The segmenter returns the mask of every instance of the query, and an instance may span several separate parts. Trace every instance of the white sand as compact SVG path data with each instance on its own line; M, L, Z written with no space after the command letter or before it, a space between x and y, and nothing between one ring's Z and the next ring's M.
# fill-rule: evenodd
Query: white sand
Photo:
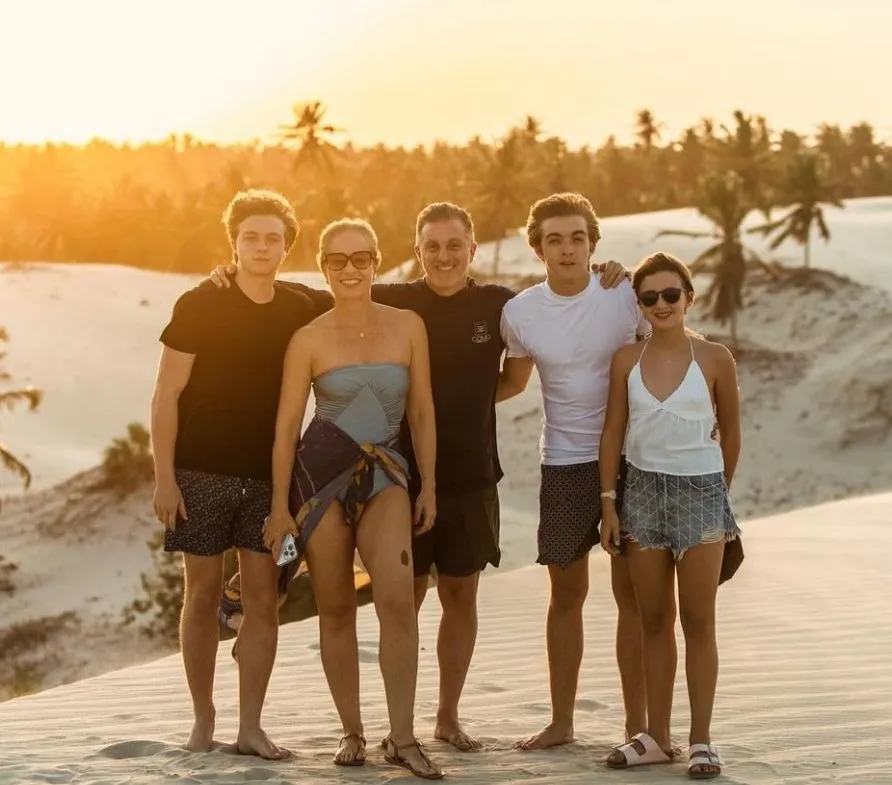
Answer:
M892 625L886 599L892 590L889 559L892 554L892 494L844 501L746 524L747 561L738 576L720 590L719 621L722 666L712 734L726 761L726 781L761 785L844 782L875 785L892 782L892 763L884 750L892 729L892 678L889 667ZM366 769L338 770L329 761L340 731L321 668L314 620L284 627L266 714L266 726L275 739L296 749L296 762L275 764L219 752L196 756L178 749L190 724L190 709L178 656L0 704L3 744L0 781L7 785L43 782L88 785L160 783L331 782L411 781L385 763L374 745ZM447 768L451 780L470 784L535 782L559 785L599 781L668 783L684 780L682 764L628 774L607 772L598 762L621 734L622 716L613 651L614 607L610 596L606 557L592 558L590 595L586 608L586 645L576 715L578 743L560 750L525 753L512 750L512 742L539 729L549 716L543 633L546 587L545 571L534 567L501 574L481 583L480 638L462 704L468 729L486 742L481 754L462 755L430 740L429 751ZM375 663L377 624L371 607L359 613L364 716L371 745L387 731L383 691ZM417 706L418 732L429 738L436 704L436 603L428 601L421 615L422 646ZM218 739L226 744L234 739L236 673L223 647L218 660ZM674 737L684 744L688 718L681 666L677 686Z
M881 748L892 713L891 678L878 653L889 649L888 578L890 496L825 506L755 523L750 518L892 487L892 298L883 291L818 275L809 288L775 290L770 284L753 282L739 326L747 351L739 363L745 432L742 460L732 495L747 534L748 559L741 575L722 592L723 673L715 734L738 782L892 782ZM155 529L147 490L98 510L85 488L97 475L72 476L96 466L104 448L134 420L146 423L162 328L178 295L198 278L99 265L0 267L0 323L11 332L6 365L15 382L43 387L47 396L39 414L2 413L0 432L5 443L28 460L35 472L35 488L23 496L13 478L0 473L2 556L18 564L14 596L0 595L0 634L10 624L74 611L79 622L36 653L44 688L155 658L165 651L119 625L121 611L138 592L139 573L149 565L145 541ZM546 578L534 563L541 405L535 376L527 392L499 407L500 449L507 474L503 484L503 570L489 572L482 588L480 649L470 678L465 709L473 730L493 741L486 757L446 756L451 771L471 781L589 781L592 761L620 736L620 718L612 642L613 608L608 596L603 556L593 559L591 599L587 609L589 645L580 693L579 734L584 743L559 753L520 756L509 749L511 740L536 730L548 716L542 640ZM205 782L254 781L295 781L301 768L275 767L222 755L188 756L175 748L189 722L179 661L175 658L0 705L5 746L0 759L0 782ZM314 622L286 629L269 711L269 728L300 749L299 765L321 781L397 777L389 768L347 773L327 765L338 729L319 667ZM882 283L892 217L892 200L860 200L832 219L831 230L847 238L846 271L855 278ZM632 263L651 247L652 227L674 224L655 215L607 219L600 256ZM435 698L435 602L424 610L419 731L429 735ZM371 740L384 728L380 684L372 664L367 664L368 735ZM220 691L221 739L232 737L233 673L222 651ZM363 661L374 662L376 634L371 612L362 617ZM300 678L294 699L279 698L294 674ZM84 731L68 732L63 723L82 713ZM677 736L683 739L685 699L680 692ZM605 245L629 230L620 253ZM527 254L523 275L542 272ZM675 767L645 777L684 776Z

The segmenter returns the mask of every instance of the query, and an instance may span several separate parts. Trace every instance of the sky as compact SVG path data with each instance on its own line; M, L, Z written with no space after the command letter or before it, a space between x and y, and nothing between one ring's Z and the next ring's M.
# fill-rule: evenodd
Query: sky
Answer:
M888 46L892 4L871 0L750 0L746 4L701 0L288 0L0 0L0 142L83 142L95 137L136 143L186 133L214 142L274 141L277 127L289 121L293 104L320 99L328 107L327 120L346 130L340 139L360 144L426 144L438 140L462 142L476 135L492 141L530 114L541 121L546 133L560 135L574 145L599 145L610 135L629 141L638 109L650 108L670 139L706 115L726 123L735 109L766 115L772 127L812 133L820 122L872 122L881 138L892 139L892 47Z

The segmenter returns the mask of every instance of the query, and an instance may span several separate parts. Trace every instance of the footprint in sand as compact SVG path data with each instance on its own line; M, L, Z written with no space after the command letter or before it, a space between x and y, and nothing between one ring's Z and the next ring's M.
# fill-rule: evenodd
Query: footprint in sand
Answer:
M149 757L175 748L161 742L141 740L132 740L110 745L98 751L96 755L116 760L123 760L135 758Z
M581 699L576 701L575 706L577 710L593 712L608 709L607 705L598 701L590 699Z
M364 642L360 641L358 644L359 648L358 654L360 663L375 664L378 662L377 647L377 642ZM320 644L317 642L308 644L307 648L313 651L320 651Z
M476 684L476 691L489 694L500 693L507 692L507 688L492 683Z

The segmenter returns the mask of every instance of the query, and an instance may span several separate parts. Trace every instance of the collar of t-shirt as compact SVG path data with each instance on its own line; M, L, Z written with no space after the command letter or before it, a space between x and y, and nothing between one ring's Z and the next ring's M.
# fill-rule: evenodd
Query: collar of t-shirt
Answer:
M543 289L544 293L548 298L561 303L568 303L584 299L590 294L592 287L596 285L596 276L591 272L588 284L578 293L571 295L561 295L553 290L547 280L544 283Z

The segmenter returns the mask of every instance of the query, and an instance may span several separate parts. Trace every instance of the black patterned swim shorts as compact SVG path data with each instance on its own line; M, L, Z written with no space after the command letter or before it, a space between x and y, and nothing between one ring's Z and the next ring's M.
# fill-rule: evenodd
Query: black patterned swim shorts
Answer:
M236 477L191 470L176 469L176 480L182 494L188 518L185 520L178 516L175 529L166 531L164 550L206 556L222 554L231 547L268 553L263 541L263 524L271 509L272 491L271 481Z
M538 535L538 564L566 567L588 553L600 540L601 508L599 466L597 461L571 465L542 465L539 496L540 516ZM618 496L617 503L621 503L625 476L625 461L623 461L616 488Z

